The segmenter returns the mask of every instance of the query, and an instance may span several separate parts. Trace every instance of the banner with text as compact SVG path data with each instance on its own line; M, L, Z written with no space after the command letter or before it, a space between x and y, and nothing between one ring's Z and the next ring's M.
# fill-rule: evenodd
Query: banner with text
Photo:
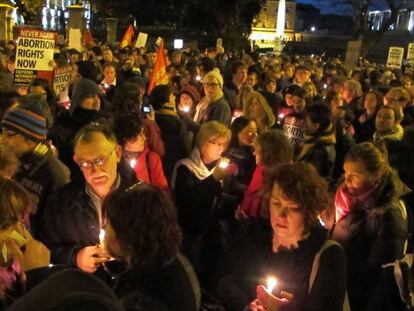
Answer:
M59 98L60 93L64 92L70 81L72 73L72 67L68 66L60 68L56 69L55 69L53 81L53 87L56 94Z
M387 62L387 67L392 68L401 68L404 52L404 48L400 47L390 47L389 50Z
M16 57L14 77L14 84L21 86L29 86L34 78L45 78L51 82L53 74L53 60L55 45L56 33L37 29L21 28L18 35L16 53Z
M414 65L414 43L409 43L408 48L407 59L407 63L411 65Z

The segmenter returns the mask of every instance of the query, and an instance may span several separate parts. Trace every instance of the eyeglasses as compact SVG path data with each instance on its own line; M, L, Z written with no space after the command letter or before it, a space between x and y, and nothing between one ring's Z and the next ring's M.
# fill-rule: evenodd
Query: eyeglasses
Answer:
M92 169L93 167L97 168L101 167L107 163L111 155L115 152L116 148L114 148L108 155L99 157L93 160L77 161L77 163L80 168L80 169L85 170Z

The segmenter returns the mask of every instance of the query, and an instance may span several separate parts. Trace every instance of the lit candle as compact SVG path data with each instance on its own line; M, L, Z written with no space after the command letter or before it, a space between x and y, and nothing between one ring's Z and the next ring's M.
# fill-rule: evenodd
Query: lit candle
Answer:
M104 246L105 234L106 234L104 229L101 229L99 235L99 239L100 243L99 246L102 247Z
M182 108L182 111L186 113L190 112L190 107L186 106Z
M278 118L281 119L282 119L286 116L282 113L280 113L279 115L278 113Z
M274 288L277 284L277 282L276 278L272 277L269 277L267 280L267 286L266 290L271 294Z
M129 163L132 168L136 168L135 167L137 160L135 159L131 159L129 162Z
M219 165L220 168L225 169L228 167L230 160L227 158L221 158Z

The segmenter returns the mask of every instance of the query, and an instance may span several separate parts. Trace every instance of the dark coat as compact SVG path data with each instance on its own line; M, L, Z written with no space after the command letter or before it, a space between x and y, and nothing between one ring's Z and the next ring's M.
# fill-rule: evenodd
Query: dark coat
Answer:
M364 123L360 123L359 120L360 115L361 117L361 113L359 113L356 117L353 124L355 131L355 133L354 137L356 142L359 143L363 142L372 141L373 140L373 136L376 130L375 124L376 114L376 113L368 118Z
M84 247L99 244L99 240L100 226L98 213L85 189L85 180L82 178L73 181L54 192L44 212L39 228L39 239L51 250L51 262L55 264L63 264L69 266L76 266L76 257L79 250ZM126 189L137 181L135 174L131 169L125 168L120 168L119 173L121 180L119 189Z
M26 154L19 158L20 164L19 169L13 178L23 186L29 193L33 201L35 209L32 211L31 224L31 230L35 237L39 236L37 232L38 223L42 216L43 211L49 198L53 191L68 183L70 181L68 168L63 163L57 159L48 145L39 144L35 150Z
M299 247L292 250L284 250L277 253L272 252L272 233L268 221L255 221L243 225L226 252L225 261L227 274L220 280L218 291L227 311L240 310L256 298L256 285L265 285L266 277L273 276L277 278L278 284L275 293L281 290L288 291L294 295L292 302L280 308L280 310L298 310L341 311L345 294L346 282L346 264L344 252L339 246L331 246L322 253L316 278L310 294L308 292L311 268L316 254L326 240L326 231L317 224L312 228L310 236L306 239L299 242Z
M335 147L335 143L327 142L316 142L315 146L307 153L302 157L298 160L306 162L313 165L317 170L319 174L323 177L329 178L332 177L335 161L336 154Z
M377 286L381 272L381 265L387 263L391 262L402 257L405 243L407 236L407 220L404 219L400 204L397 197L396 183L391 174L385 176L375 193L374 197L363 204L358 205L352 209L350 213L335 224L331 232L331 238L337 241L344 247L347 258L348 266L348 291L350 302L351 310L355 311L362 310L366 310L366 305L372 296L375 288Z
M204 288L212 281L213 274L220 256L221 247L220 242L220 231L218 223L218 209L220 205L221 195L221 184L211 175L203 180L199 180L185 165L180 165L177 169L175 183L175 201L177 208L178 220L183 232L183 253L187 256L197 272L199 278Z
M169 181L172 175L175 164L178 160L180 160L189 156L191 147L189 140L188 132L184 122L177 116L168 114L155 113L155 120L159 127L161 131L161 137L164 142L165 148L165 154L162 160L163 164L163 168L166 176Z
M188 261L184 256L180 255L179 256L164 264L145 268L133 267L125 272L115 279L115 284L114 291L119 298L128 300L127 297L137 291L157 300L166 306L169 311L198 311L200 304L200 290L196 275Z

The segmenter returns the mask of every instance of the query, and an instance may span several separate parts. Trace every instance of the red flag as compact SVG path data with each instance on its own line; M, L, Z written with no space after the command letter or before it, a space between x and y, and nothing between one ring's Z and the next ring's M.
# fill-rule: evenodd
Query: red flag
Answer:
M120 43L120 47L121 49L131 44L132 43L132 39L134 35L134 29L132 25L129 25L125 33L124 34L122 39Z
M150 77L150 81L149 82L147 91L148 95L149 95L155 86L160 85L164 85L168 84L169 80L169 78L166 71L167 61L166 57L164 53L163 41L162 41L158 49L157 56L157 58Z
M92 34L90 30L86 30L84 36L84 43L85 45L89 44L93 44L94 43Z

